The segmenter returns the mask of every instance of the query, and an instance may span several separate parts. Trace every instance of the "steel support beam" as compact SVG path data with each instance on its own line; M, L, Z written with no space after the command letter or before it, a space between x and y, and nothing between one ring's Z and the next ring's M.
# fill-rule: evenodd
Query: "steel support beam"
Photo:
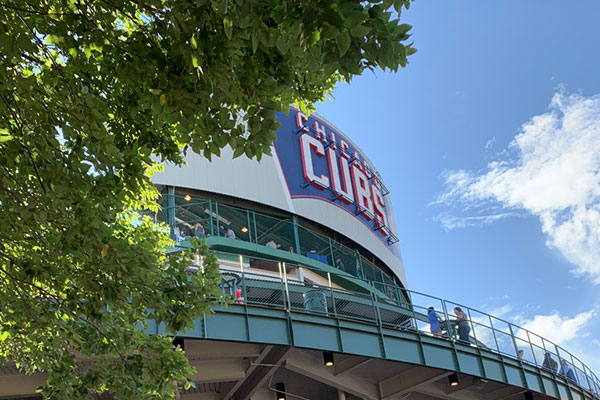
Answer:
M422 386L446 377L453 372L415 366L403 372L387 378L379 382L378 386L381 399L385 400L397 396L413 391Z
M286 358L291 349L289 346L267 346L261 355L251 365L244 379L240 380L229 393L222 398L225 400L247 400L267 381Z
M249 360L240 358L238 359L219 359L197 360L191 360L190 365L196 368L197 372L192 377L193 382L220 382L236 380L244 378L246 374L246 371L250 364Z
M346 372L349 372L354 369L363 365L364 365L373 360L372 358L358 357L349 357L345 359L336 363L334 367L334 375L339 375Z
M365 400L379 400L379 396L375 385L357 376L348 374L334 375L333 369L324 366L321 358L312 355L298 349L294 349L290 354L286 360L285 368L289 370L312 379L348 393Z

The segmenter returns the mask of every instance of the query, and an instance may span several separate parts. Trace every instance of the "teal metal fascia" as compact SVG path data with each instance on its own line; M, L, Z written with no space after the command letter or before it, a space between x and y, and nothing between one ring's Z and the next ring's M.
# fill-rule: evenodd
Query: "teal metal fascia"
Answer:
M316 260L298 254L283 250L272 248L254 243L215 236L205 238L206 244L214 250L218 250L236 254L251 256L257 256L275 261L287 262L293 264L299 264L314 268L322 271L325 278L328 271L331 276L332 282L340 284L345 289L371 293L378 298L385 300L389 298L364 281L358 279L351 275ZM190 248L189 242L183 241L180 245L181 248Z
M180 335L187 338L283 345L322 351L330 351L389 360L459 372L510 385L517 386L558 399L600 399L595 395L569 383L565 377L550 374L535 366L495 352L451 342L409 330L396 330L304 312L298 312L245 305L231 305L227 307L216 307L211 315L196 321L196 327ZM156 326L151 326L148 333L164 334L164 330Z

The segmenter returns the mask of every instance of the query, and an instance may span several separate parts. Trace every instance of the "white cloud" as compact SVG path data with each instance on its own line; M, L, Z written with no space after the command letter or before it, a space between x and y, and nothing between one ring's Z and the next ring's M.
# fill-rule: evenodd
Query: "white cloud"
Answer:
M573 317L563 316L557 311L551 313L546 315L536 315L531 319L520 319L517 323L523 328L555 343L561 346L567 345L574 339L588 336L583 332L587 327L596 313L594 309L577 314Z
M590 276L596 284L600 284L600 95L589 97L559 93L553 97L548 112L535 116L522 126L522 130L512 141L507 152L502 153L505 159L489 163L485 171L477 173L462 170L446 172L443 176L447 190L432 204L443 204L472 214L467 216L453 216L446 212L437 217L446 230L489 223L525 212L538 217L541 223L541 228L547 237L547 245L560 251L564 257L576 266L575 273Z
M494 145L496 141L496 137L494 135L486 144L484 148L486 149L484 150L490 150L493 145Z
M596 356L598 352L592 349L589 342L600 346L600 341L596 339L590 340L590 336L598 327L595 320L599 312L599 308L595 308L588 311L582 312L572 317L563 315L556 311L549 314L542 314L536 315L530 318L526 318L522 315L513 318L514 323L558 345L572 354L588 366L593 371L597 373L600 371L600 358ZM527 340L527 336L522 329L514 333L518 337ZM537 345L541 344L535 338L531 340ZM553 353L555 349L550 349Z
M451 230L459 228L464 228L474 226L479 226L488 225L501 219L511 216L522 216L518 213L506 212L495 214L474 216L458 217L447 213L443 213L436 217L436 220L439 221L446 230Z

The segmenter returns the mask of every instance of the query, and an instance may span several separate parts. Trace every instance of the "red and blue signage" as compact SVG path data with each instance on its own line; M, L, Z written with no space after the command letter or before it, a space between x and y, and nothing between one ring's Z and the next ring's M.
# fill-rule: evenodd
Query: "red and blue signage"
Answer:
M334 128L314 115L308 117L299 110L292 108L289 114L280 113L277 118L282 125L277 132L278 139L274 144L278 159L281 165L291 198L314 198L334 204L352 214L372 229L381 240L391 243L397 240L389 228L384 198L387 193L378 177L364 155L342 134Z

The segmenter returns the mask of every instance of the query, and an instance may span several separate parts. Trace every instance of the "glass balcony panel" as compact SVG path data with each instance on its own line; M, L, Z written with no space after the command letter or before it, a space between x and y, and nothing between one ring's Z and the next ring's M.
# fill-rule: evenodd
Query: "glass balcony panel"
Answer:
M554 374L558 373L559 364L558 363L558 356L550 351L547 350L537 345L533 344L532 345L536 361L536 365L548 372L554 373Z
M523 329L523 333L525 334L525 337L528 337L529 341L533 344L541 348L543 348L544 347L543 342L543 338L534 333Z
M502 332L510 335L511 333L510 327L508 322L498 318L491 316L491 320L492 326L493 328Z
M544 358L544 353L545 353L544 349L532 343L530 343L532 350L534 358L534 364L540 367L542 366Z
M372 262L368 261L365 257L361 256L361 260L362 270L364 278L365 279L371 282L380 282L381 280L379 274L379 270Z
M413 306L418 308L420 313L426 317L427 317L427 310L429 307L433 307L436 313L440 316L442 320L445 320L446 318L443 305L442 300L438 298L424 294L416 292L410 292L410 298Z
M298 229L301 254L315 260L334 267L334 262L332 259L332 253L329 239L326 237L299 225Z
M473 340L475 340L477 345L484 348L488 349L492 351L498 351L494 335L493 329L487 325L481 324L472 319L472 326L473 328L471 334Z
M586 375L583 370L579 367L575 367L575 370L576 382L573 383L577 383L585 389L590 390L591 388L586 378Z
M542 340L543 342L543 346L545 349L558 357L558 349L556 345L552 342L548 340L543 338Z
M356 277L360 277L358 273L359 269L360 269L358 257L358 253L354 250L350 249L347 247L338 243L332 242L332 247L335 267L340 270L348 273Z
M516 358L517 354L513 340L513 337L509 334L499 330L494 329L495 338L498 345L499 352L508 356Z
M394 304L401 304L403 303L401 299L402 295L399 289L396 285L392 284L376 284L380 286L379 287L378 289L389 298L390 302Z
M592 374L593 390L594 393L598 395L600 395L600 381L595 374Z
M517 348L517 358L528 363L535 365L536 363L531 347L528 341L522 339L518 337L515 337L515 340Z
M175 223L174 232L174 239L180 242L197 236L201 238L205 237L210 231L210 222L211 220L209 206L209 201L192 198L188 201L176 196L175 200L174 219ZM165 215L165 219L168 219L168 215Z
M291 220L282 218L273 217L258 213L254 213L254 217L256 234L256 240L253 239L256 243L278 249L288 251L295 252L295 244L293 224Z
M237 240L250 241L251 236L248 224L248 216L246 211L247 210L219 203L218 206L218 224L215 223L214 231L215 235ZM213 219L216 223L216 213Z

